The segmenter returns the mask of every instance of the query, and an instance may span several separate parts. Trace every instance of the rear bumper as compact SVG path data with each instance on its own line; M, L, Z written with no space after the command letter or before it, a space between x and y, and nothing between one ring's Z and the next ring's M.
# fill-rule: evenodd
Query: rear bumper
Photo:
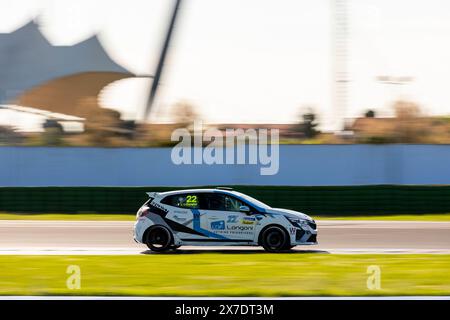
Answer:
M141 220L137 220L135 223L133 230L133 240L137 243L142 243L143 229L144 228L143 223Z

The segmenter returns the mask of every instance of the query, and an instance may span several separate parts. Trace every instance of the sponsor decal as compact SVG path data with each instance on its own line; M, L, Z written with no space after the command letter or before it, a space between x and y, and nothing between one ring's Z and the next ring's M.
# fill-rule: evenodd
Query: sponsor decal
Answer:
M174 220L179 221L181 222L186 221L186 217L180 217L176 215L174 215L173 218Z
M160 204L160 203L153 201L152 200L151 205L152 205L157 208L165 212L166 213L168 213L169 210Z
M180 195L177 200L177 202L176 206L189 209L194 208L194 209L198 207L198 197L195 195L188 195L184 196Z
M238 219L238 216L236 215L229 215L228 218L227 223L237 223L238 221L237 217Z
M186 198L185 205L188 207L197 207L198 205L198 199L196 195L188 195Z
M254 224L255 220L255 218L253 217L244 217L241 222L243 224Z
M211 229L214 230L224 230L225 228L225 221L223 220L219 220L221 221L217 221L211 222Z
M293 227L291 227L289 228L290 234L294 235L296 232L297 228Z
M231 226L227 226L227 229L233 231L246 231L253 230L253 226L248 225L246 226L238 225L235 225Z

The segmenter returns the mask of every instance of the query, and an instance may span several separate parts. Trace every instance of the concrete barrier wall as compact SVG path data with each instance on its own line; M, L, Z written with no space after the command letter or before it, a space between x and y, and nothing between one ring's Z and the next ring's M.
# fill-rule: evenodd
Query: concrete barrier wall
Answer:
M171 148L77 148L23 147L0 147L0 186L179 186L202 185L296 185L303 186L397 184L450 184L450 145L281 145L279 153L279 170L276 175L260 176L261 165L174 165L171 160Z

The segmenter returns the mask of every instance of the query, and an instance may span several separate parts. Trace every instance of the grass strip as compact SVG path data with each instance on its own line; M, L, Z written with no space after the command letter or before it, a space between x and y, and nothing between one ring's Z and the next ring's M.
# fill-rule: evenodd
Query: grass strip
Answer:
M158 254L134 256L28 256L6 255L0 256L0 295L90 295L151 296L335 296L450 295L450 255L340 255L301 253L293 254L278 254L258 253L238 254L202 253L184 254ZM367 272L370 266L378 266L381 272L381 290L369 290L366 283L372 274ZM72 290L67 287L67 282L72 283L73 275L66 272L71 265L79 266L81 274L81 288Z

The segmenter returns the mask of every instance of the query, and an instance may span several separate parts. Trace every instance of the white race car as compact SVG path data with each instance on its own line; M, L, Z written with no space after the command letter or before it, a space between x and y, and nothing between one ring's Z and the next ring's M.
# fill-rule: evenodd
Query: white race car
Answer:
M134 238L136 242L144 243L153 251L163 251L177 248L183 245L230 245L263 246L268 252L276 252L288 250L297 245L310 245L317 244L317 229L315 221L305 214L290 210L273 208L247 195L234 191L230 188L218 188L214 189L199 189L183 190L159 193L155 192L147 193L150 199L138 210L134 230Z

